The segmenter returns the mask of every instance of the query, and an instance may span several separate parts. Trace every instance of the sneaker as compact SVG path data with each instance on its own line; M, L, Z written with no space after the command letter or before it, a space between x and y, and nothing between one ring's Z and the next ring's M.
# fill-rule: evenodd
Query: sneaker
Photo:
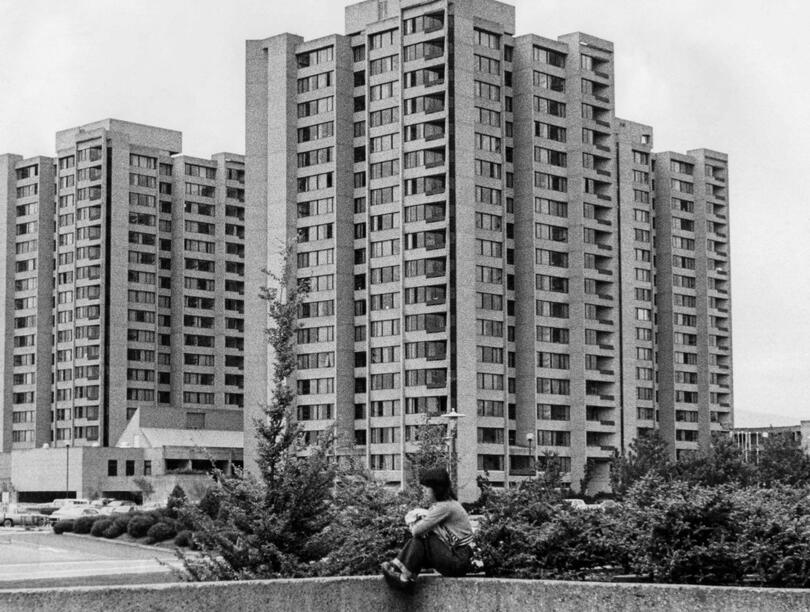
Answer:
M386 561L381 564L382 573L387 584L392 588L403 591L408 591L412 589L415 582L416 581L405 578L398 568L391 563Z

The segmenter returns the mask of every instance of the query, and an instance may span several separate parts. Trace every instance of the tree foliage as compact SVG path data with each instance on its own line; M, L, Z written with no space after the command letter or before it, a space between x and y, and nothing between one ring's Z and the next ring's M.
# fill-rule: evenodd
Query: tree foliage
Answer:
M757 480L763 484L780 483L797 486L807 486L810 482L810 458L801 447L798 441L794 440L792 436L779 432L773 432L765 439L757 467Z
M185 507L184 519L194 530L195 554L180 552L188 578L195 580L224 580L306 576L342 573L377 573L380 562L404 543L408 533L402 520L406 506L415 503L413 499L390 491L362 472L352 460L335 461L335 435L326 431L314 445L305 446L292 414L295 394L291 383L295 372L295 349L298 309L308 292L308 284L294 282L288 250L283 275L270 277L271 284L262 294L267 303L270 320L268 339L274 353L272 393L262 421L257 424L259 477L242 474L232 478L218 472L215 488L207 494L205 504ZM432 450L425 453L424 460L431 456Z
M448 468L450 460L449 451L447 443L447 427L446 423L431 422L431 418L426 414L423 419L415 428L415 441L417 445L416 451L407 455L410 467L409 474L410 486L418 486L418 475L424 470L434 468Z
M613 492L619 496L623 496L633 483L650 474L654 474L664 477L668 474L671 468L670 452L667 444L658 431L654 431L646 435L638 437L630 443L628 452L624 454L615 454L610 469L610 479Z

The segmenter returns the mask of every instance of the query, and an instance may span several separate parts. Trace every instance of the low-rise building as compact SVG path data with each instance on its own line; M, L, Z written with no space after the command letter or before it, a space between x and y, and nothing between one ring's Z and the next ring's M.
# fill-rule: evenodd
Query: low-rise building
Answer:
M47 444L39 448L21 450L0 454L0 489L9 492L10 501L40 503L63 497L74 498L110 497L124 499L164 501L177 483L191 498L199 498L210 484L212 470L216 469L229 474L243 463L241 415L232 411L211 411L209 429L188 429L179 422L177 413L151 408L139 408L114 447L71 446L53 447Z

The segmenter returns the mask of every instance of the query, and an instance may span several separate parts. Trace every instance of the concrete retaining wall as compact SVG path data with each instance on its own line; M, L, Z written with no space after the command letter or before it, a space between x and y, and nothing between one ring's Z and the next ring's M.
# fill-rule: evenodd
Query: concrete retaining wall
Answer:
M810 589L772 589L566 582L467 578L456 579L435 577L424 578L412 595L390 591L379 576L317 579L233 582L227 583L183 583L148 585L5 590L0 591L0 610L11 612L31 612L37 610L56 610L60 612L123 611L173 612L210 610L219 612L257 610L264 612L289 611L393 612L444 611L490 611L541 610L548 612L624 611L633 612L649 612L657 610L767 612L793 612L810 609Z

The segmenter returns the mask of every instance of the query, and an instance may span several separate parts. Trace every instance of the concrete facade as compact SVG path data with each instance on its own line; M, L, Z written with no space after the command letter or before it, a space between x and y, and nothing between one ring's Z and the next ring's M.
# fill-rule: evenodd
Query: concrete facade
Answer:
M206 428L206 414L213 410L231 410L241 416L243 406L244 268L244 158L223 152L207 160L178 155L183 143L180 132L109 119L56 133L56 158L0 156L0 202L6 239L3 325L8 333L3 355L4 399L0 437L3 452L52 446L114 446L138 408L157 408L182 414L185 428Z
M185 427L185 415L181 412L154 408L138 408L115 446L71 446L24 449L0 454L0 490L10 492L15 502L49 502L55 498L69 497L90 499L96 497L141 498L142 490L137 481L147 481L154 490L148 501L165 501L175 484L180 484L188 494L200 496L210 484L210 472L214 466L227 474L243 466L242 435L242 415L230 410L215 410L207 413L208 429L189 429Z
M793 426L743 427L734 429L732 434L735 441L742 451L745 460L752 463L758 463L767 438L785 436L801 447L806 454L810 454L810 421L804 420L798 425Z
M552 40L532 34L515 38L514 7L489 0L420 2L371 0L346 7L345 34L307 41L290 33L247 43L247 300L267 284L261 268L279 269L283 248L295 242L294 275L312 283L298 331L297 417L310 437L336 423L346 452L360 455L382 481L403 484L416 426L428 418L458 429L458 484L463 499L475 499L477 477L486 473L495 486L506 486L543 468L547 453L558 454L567 482L593 492L607 488L610 458L639 435L658 427L675 450L691 450L731 422L730 343L728 339L727 240L727 167L724 155L699 149L677 159L690 159L701 227L691 244L695 259L717 267L699 277L700 325L694 328L699 364L717 363L686 399L673 363L675 329L665 322L658 342L658 326L673 308L655 303L659 290L671 297L671 252L653 240L660 212L658 235L674 236L657 201L669 201L669 155L652 154L652 128L615 118L612 42L575 32ZM259 333L245 338L249 378L257 383L245 399L251 410L269 399L272 357ZM267 309L257 300L248 303L248 327L265 326ZM445 415L454 409L464 416L450 424ZM246 443L253 439L252 419L247 418Z
M443 610L450 612L536 609L558 612L600 612L604 610L621 610L629 612L651 612L677 610L690 610L697 612L791 612L810 608L810 590L646 584L629 584L473 578L424 577L413 595L391 591L379 576L313 579L169 584L151 585L23 589L0 591L0 607L9 612L26 612L57 609L67 612L118 610L123 612L216 609L224 612L260 609L270 612L294 610L303 612L325 610L352 612L359 610L384 610L408 612Z
M666 440L673 441L673 456L707 447L714 432L730 432L733 427L732 392L732 350L731 337L728 176L728 160L725 154L704 149L680 154L670 152L655 154L655 187L658 272L656 278L658 317L658 342L659 426Z

